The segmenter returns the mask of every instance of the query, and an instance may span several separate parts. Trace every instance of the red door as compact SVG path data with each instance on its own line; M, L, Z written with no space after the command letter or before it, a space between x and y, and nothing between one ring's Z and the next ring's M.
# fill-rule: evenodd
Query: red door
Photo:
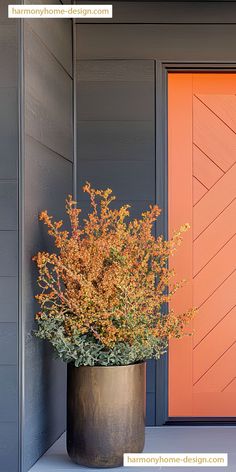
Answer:
M187 278L189 283L175 295L172 305L177 312L193 306L198 307L198 313L192 324L193 336L171 341L169 353L169 416L232 417L236 416L236 73L170 73L168 79L168 128L169 216L169 233L185 222L190 222L191 229L185 237L182 246L169 263L175 268L178 279Z

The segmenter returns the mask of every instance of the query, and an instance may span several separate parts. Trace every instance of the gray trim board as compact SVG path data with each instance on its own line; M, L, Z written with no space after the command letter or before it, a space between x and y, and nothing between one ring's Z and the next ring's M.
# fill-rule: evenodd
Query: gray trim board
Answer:
M156 172L155 178L156 182L156 203L162 208L162 212L158 220L158 224L156 229L157 233L161 233L168 238L168 175L167 142L167 129L166 125L167 121L167 88L166 73L160 61L156 61L156 142L156 164L155 168ZM168 412L168 404L165 402L168 394L168 373L167 366L168 358L166 354L156 361L156 412L155 424L160 425L164 423Z

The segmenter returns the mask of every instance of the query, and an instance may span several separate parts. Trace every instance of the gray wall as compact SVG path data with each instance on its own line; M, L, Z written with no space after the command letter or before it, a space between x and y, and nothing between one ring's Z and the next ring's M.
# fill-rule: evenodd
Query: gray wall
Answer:
M17 204L18 162L18 125L17 121L18 105L18 78L17 57L18 49L17 22L13 19L10 23L7 17L7 0L1 0L0 5L0 63L1 67L0 80L0 471L5 472L13 472L17 471L18 453L18 398L17 375L17 352L18 278L18 270L17 241L18 237Z
M96 188L102 188L111 187L117 197L116 207L128 202L132 207L131 216L141 216L142 211L155 201L155 74L154 61L150 60L86 61L77 60L77 139L78 145L77 162L77 178L78 200L85 211L89 208L82 190L82 186L87 179ZM147 425L155 425L155 362L149 362L147 373Z
M72 52L72 20L26 20L23 26L23 44L20 40L20 21L7 18L8 0L1 0L0 7L0 145L0 468L1 472L16 472L20 470L27 471L38 458L60 435L65 430L65 405L66 367L54 359L49 347L32 336L34 317L37 307L34 301L36 275L31 258L38 250L48 248L50 243L45 231L38 221L38 213L45 207L57 217L63 217L64 197L72 192L73 158L73 101ZM20 406L20 422L18 422L18 401ZM23 114L19 119L20 108ZM21 144L19 148L19 135Z
M72 66L72 20L41 20L35 19L24 21L24 139L22 196L23 201L22 280L22 310L23 388L22 447L23 471L27 471L30 467L61 434L65 429L65 415L66 367L62 362L55 359L51 350L47 343L37 339L31 334L34 326L34 315L38 309L33 297L37 291L35 285L36 273L31 258L39 250L46 250L51 244L43 224L38 222L38 215L41 210L46 209L57 218L64 217L64 205L66 196L72 192L73 170L73 89Z

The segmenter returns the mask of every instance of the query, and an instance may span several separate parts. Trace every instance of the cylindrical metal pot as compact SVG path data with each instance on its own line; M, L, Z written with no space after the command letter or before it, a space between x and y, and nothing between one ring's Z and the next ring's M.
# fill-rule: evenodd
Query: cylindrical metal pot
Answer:
M144 445L144 440L146 389L146 363L138 363L132 365L124 366L92 367L86 366L76 367L72 364L68 364L67 397L67 450L70 457L76 463L90 467L115 467L123 465L123 453L132 453L142 452Z

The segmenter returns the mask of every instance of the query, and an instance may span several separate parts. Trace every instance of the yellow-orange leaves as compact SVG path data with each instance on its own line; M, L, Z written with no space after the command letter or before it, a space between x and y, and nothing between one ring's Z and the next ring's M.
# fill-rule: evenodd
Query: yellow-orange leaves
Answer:
M90 196L91 210L86 219L80 221L80 210L70 195L66 201L66 211L70 220L71 232L61 230L62 221L54 222L45 210L40 215L40 220L47 225L49 234L54 237L57 253L51 254L41 251L34 257L39 271L38 283L42 292L36 297L41 307L41 312L37 314L37 318L43 315L49 317L62 316L66 334L71 337L75 333L90 335L107 348L111 348L118 342L125 342L131 345L138 337L145 344L149 334L158 338L168 338L180 335L184 326L195 313L191 308L187 313L175 315L172 311L163 314L163 304L169 301L172 295L181 284L172 287L170 283L173 272L168 269L168 260L182 240L182 235L188 228L187 224L182 226L168 242L161 236L155 237L152 230L155 222L160 214L158 205L150 206L149 210L142 214L142 218L126 221L129 214L129 205L125 205L118 209L112 209L111 204L114 199L111 189L95 190L87 182L83 189Z

